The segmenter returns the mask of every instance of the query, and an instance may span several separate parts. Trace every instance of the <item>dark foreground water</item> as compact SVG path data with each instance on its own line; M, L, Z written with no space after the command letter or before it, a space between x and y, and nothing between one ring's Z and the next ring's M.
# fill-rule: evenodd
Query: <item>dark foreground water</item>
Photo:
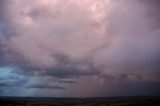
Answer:
M32 97L0 97L0 106L160 106L160 96L155 96L157 97L151 96L141 96L137 97L112 97L94 98L50 98Z

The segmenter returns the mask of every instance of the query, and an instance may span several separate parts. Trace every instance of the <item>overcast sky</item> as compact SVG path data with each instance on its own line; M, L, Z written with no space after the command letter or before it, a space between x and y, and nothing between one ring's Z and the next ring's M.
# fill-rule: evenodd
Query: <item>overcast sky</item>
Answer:
M160 12L160 0L0 0L0 96L26 96L61 97L92 97L115 96L127 96L150 95L160 95Z

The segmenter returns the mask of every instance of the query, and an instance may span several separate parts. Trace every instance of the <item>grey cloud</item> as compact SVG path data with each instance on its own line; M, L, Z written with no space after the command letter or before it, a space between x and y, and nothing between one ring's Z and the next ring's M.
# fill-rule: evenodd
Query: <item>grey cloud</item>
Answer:
M67 83L72 84L77 83L75 81L71 80L60 80L59 83Z
M2 95L5 91L5 90L9 88L8 84L1 82L0 83L0 95Z
M114 73L114 75L110 74L111 73L105 74L102 73L96 76L100 79L104 79L102 80L107 81L117 82L117 81L121 82L125 81L129 82L136 81L146 81L146 82L148 81L144 78L143 77L141 74L133 73L120 73L119 75L119 73L115 75Z
M72 67L74 66L69 66L71 67L60 67L54 68L54 67L49 69L49 68L44 69L42 68L43 69L39 68L22 68L15 70L15 73L22 75L35 76L48 76L60 78L77 78L83 76L92 76L97 74L101 72L100 71L95 69L90 68L86 70L76 68L79 66Z
M0 90L3 89L4 89L9 86L5 83L0 83Z
M61 13L58 11L54 11L53 10L54 14L51 12L53 11L51 11L46 7L36 7L38 8L34 8L27 13L24 13L24 15L26 15L30 17L35 20L44 19L50 19L55 20L57 17L58 19L58 17Z
M21 87L20 88L24 86L28 81L24 76L21 76L12 72L11 69L7 68L1 68L0 66L0 74L1 72L0 77L0 87L1 85L0 89L2 86L2 90L7 91L5 90L10 90L17 87Z
M60 86L57 86L53 85L55 86L51 85L31 85L28 87L26 88L33 89L53 89L51 90L55 89L60 90L65 90L65 88Z

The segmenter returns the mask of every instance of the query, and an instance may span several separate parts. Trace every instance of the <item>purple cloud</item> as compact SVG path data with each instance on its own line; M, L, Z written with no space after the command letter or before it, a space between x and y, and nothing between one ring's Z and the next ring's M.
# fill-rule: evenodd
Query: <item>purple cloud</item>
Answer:
M124 85L131 85L139 87L135 92L142 92L141 88L144 88L150 85L159 87L158 84L160 80L159 76L160 76L159 68L160 58L159 59L160 50L159 35L160 33L158 7L159 2L155 0L153 3L151 0L143 1L137 0L133 1L123 0L94 0L96 1L88 0L84 1L76 0L56 1L44 0L34 1L30 0L24 1L12 0L0 1L0 61L0 67L13 67L15 70L11 73L21 76L31 78L39 78L49 81L49 78L57 83L65 87L66 91L61 94L56 95L69 95L69 92L73 92L73 96L78 96L77 90L82 91L80 92L89 91L90 87L84 89L80 89L83 86L96 86L92 91L81 96L91 95L95 92L93 96L100 95L102 91L107 97L106 90L108 84L110 90L118 85L120 88L124 88ZM43 81L37 87L41 89L45 88ZM34 82L35 85L29 84L30 80L26 81L27 85L32 86L31 89L37 86ZM46 88L54 88L54 86L46 85ZM65 80L63 81L55 81L55 78L59 80ZM41 79L36 80L37 82L41 82ZM35 90L25 92L36 92ZM117 95L122 91L118 90ZM156 89L156 87L151 87L151 89ZM139 86L141 82L143 86ZM69 90L74 89L74 92Z

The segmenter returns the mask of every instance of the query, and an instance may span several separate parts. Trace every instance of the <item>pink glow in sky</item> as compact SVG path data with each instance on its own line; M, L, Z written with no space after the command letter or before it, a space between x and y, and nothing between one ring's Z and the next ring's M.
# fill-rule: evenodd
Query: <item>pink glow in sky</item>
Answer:
M0 95L19 96L73 96L78 97L111 96L134 95L158 95L158 91L160 80L159 64L160 60L159 53L160 55L160 33L158 7L158 1L153 2L150 0L143 1L137 0L2 0L0 3L0 49L0 70L2 73L0 76L1 81L0 84ZM16 93L15 91L20 88L19 92L26 92L24 93Z

